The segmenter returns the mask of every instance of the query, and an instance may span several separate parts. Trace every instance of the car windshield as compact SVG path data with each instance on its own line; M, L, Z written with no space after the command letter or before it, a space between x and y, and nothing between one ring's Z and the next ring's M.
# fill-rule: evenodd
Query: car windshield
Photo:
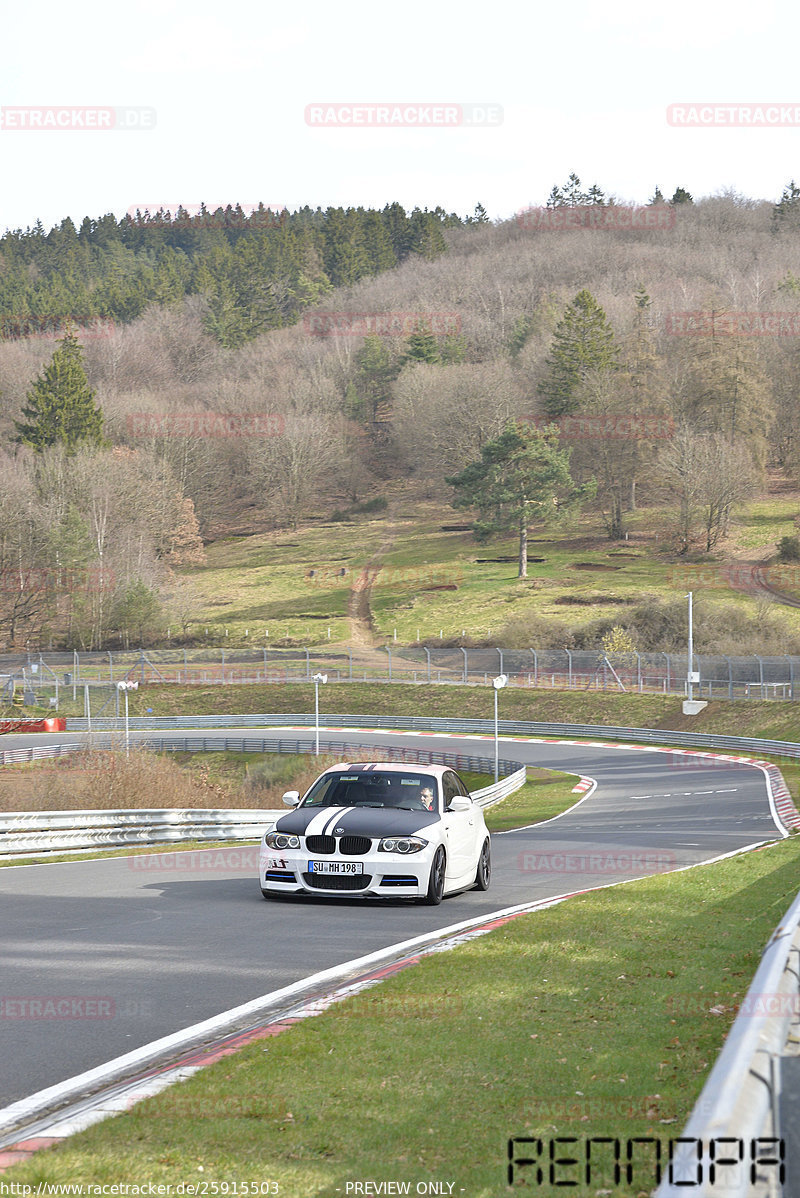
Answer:
M436 780L434 776L413 772L363 772L325 774L314 785L302 803L303 807L350 806L403 809L410 810L434 810L436 806Z

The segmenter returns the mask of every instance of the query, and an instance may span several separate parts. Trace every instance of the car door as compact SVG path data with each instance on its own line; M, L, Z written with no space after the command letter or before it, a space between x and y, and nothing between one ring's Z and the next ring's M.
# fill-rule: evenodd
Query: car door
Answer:
M475 836L475 810L470 799L470 809L465 811L452 811L448 809L453 798L464 794L467 790L453 771L446 771L442 777L443 812L442 821L444 826L448 860L447 869L447 880L462 879L476 868Z

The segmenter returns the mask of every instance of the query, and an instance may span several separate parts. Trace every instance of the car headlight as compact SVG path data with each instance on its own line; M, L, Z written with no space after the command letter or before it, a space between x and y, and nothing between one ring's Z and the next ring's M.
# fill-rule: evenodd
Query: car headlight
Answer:
M427 847L428 843L425 839L415 836L409 837L393 837L381 839L378 846L378 851L406 854L416 853Z
M280 850L291 849L296 849L300 847L300 837L296 835L291 835L277 831L270 831L265 836L264 841L267 847Z

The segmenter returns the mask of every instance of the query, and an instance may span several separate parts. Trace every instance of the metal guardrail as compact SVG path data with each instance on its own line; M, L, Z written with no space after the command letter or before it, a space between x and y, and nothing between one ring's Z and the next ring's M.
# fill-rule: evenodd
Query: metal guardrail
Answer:
M86 848L167 843L191 840L251 840L259 836L267 824L277 818L281 811L257 810L155 809L111 809L92 811L23 812L0 814L0 855L70 851ZM206 751L315 753L316 740L213 737L154 737L136 743L154 751L202 752ZM420 763L433 762L470 772L492 773L495 760L462 753L451 754L393 745L384 751L387 759ZM502 779L497 783L474 792L473 798L480 807L487 808L525 785L527 768L518 762L502 760L498 764ZM86 750L85 743L16 749L0 755L0 763L29 761ZM320 751L344 756L375 752L376 745L320 741Z
M656 1198L679 1198L689 1185L696 1198L715 1198L721 1193L731 1198L754 1194L783 1194L777 1163L781 1133L779 1113L780 1081L780 1060L785 1051L790 1024L800 1010L800 898L799 894L769 941L754 978L721 1051L682 1134L681 1154L675 1153L669 1171L656 1192ZM751 1172L751 1144L759 1143L761 1163ZM735 1164L721 1164L737 1157L741 1146L743 1159Z
M473 800L478 806L485 809L495 804L521 788L527 781L527 766L521 766L518 770L490 786L470 793Z
M0 818L0 855L74 851L87 848L147 845L200 840L252 840L259 837L268 825L276 819L281 812L263 809L242 810L168 809L146 811L142 809L117 809L111 810L7 813Z
M800 758L800 742L642 728L584 724L502 720L497 723L500 734L536 737L591 738L681 747L720 749ZM494 720L428 717L377 716L333 713L322 716L323 726L330 730L358 728L494 735ZM280 713L274 714L221 715L183 717L130 717L130 730L147 730L216 727L314 727L315 717L306 713ZM92 731L124 729L124 720L92 718ZM87 731L87 721L82 718L67 718L67 731Z

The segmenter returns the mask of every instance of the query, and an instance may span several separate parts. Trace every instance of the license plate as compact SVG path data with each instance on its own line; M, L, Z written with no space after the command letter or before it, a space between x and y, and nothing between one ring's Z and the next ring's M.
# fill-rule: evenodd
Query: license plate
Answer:
M344 875L355 875L363 873L363 864L358 862L314 861L309 861L308 872L311 873Z

